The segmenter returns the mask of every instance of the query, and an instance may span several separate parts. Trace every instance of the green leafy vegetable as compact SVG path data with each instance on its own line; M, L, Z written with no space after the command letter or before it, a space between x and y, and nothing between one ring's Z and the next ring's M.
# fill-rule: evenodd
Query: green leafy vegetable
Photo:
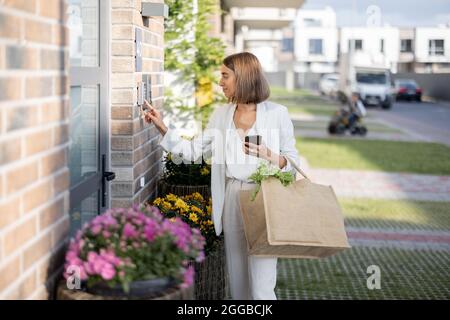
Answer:
M276 177L285 187L291 183L295 180L295 176L290 172L283 172L277 167L271 164L265 163L267 162L262 162L258 167L256 171L248 178L257 184L257 185L251 196L251 200L254 201L258 192L260 191L262 181L267 179L271 177Z

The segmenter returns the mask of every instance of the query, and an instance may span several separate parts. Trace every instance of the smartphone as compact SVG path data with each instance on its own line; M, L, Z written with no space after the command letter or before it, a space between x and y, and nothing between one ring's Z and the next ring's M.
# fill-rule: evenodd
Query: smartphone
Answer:
M258 135L252 135L250 136L246 136L245 138L245 142L250 143L257 144L255 145L260 145L262 141L262 136Z

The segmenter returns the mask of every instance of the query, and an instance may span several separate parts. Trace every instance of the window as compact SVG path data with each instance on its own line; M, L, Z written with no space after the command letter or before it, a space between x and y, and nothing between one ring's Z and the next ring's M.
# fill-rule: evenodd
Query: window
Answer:
M412 52L412 39L402 39L401 42L401 52L404 53Z
M385 51L385 43L384 39L381 39L380 42L380 53L384 53Z
M322 55L323 53L323 40L321 39L310 39L309 42L309 54L318 55Z
M357 73L356 75L357 83L370 84L385 84L387 83L387 79L386 74L368 73Z
M354 46L354 50L357 51L362 51L363 49L363 40L359 39L352 39L354 40L349 40L348 45L349 51L353 50L352 49L352 43Z
M439 55L444 55L444 40L440 40L432 39L434 40L429 40L429 54L430 56Z
M292 52L294 51L293 46L293 38L284 38L282 41L282 52Z
M307 18L303 19L304 26L309 27L318 27L322 26L321 20L310 18Z

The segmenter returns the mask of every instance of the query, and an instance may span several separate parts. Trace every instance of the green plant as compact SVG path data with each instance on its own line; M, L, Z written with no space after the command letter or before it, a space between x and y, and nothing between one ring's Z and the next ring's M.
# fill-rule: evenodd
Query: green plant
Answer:
M277 179L285 186L286 186L295 181L295 176L290 172L282 172L279 168L265 162L262 162L258 167L256 171L248 178L257 184L256 188L252 192L251 198L252 202L255 198L261 187L261 182L269 178L273 177Z
M179 159L181 161L173 161L174 156L168 152L164 158L164 168L162 176L162 180L170 184L181 185L188 185L192 186L205 185L210 185L211 181L211 166L208 162L203 159L201 163L197 163L193 162L189 163L185 163Z
M164 218L157 207L135 205L130 208L113 208L95 218L85 225L72 240L66 255L65 275L66 280L74 270L81 281L87 282L88 287L100 282L112 287L118 284L122 285L124 291L128 293L130 283L137 280L149 280L161 277L170 277L178 280L182 287L187 287L192 284L194 270L188 266L188 261L194 259L200 262L205 258L203 250L205 242L199 231L191 228L179 218L169 220Z

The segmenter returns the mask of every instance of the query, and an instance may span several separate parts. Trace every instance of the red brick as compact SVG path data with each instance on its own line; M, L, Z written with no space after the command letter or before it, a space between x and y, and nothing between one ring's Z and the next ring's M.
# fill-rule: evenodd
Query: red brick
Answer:
M20 27L21 23L22 20L18 17L11 15L6 14L4 13L0 13L0 37L4 38L15 39L20 39L21 37Z
M35 243L26 250L25 251L23 256L24 268L27 269L33 264L40 259L50 252L51 248L51 232L47 232L46 234L41 236L37 242Z
M67 169L54 178L53 186L54 194L57 195L62 192L69 190L70 182L70 177L69 170Z
M44 22L29 20L25 20L25 39L29 41L47 44L52 44L52 26L49 24Z
M0 142L0 150L2 150L2 152L0 152L0 166L20 159L21 157L21 153L22 149L21 144L21 139L19 136L18 138L14 138L6 140Z
M52 224L61 219L64 215L64 199L62 198L48 206L40 212L39 217L39 229L40 231L44 230Z
M52 18L56 20L62 20L62 17L64 13L63 1L61 0L39 0L39 15L47 17Z
M14 107L6 109L6 130L11 131L35 126L38 122L38 107L34 106L24 106L22 107Z
M17 257L12 260L2 267L0 269L0 275L1 273L0 282L0 291L4 290L6 288L19 277L20 273L20 259L21 258Z
M41 160L41 171L42 177L48 176L50 174L59 170L65 166L67 165L66 153L66 149L62 149L60 150L55 152L47 156Z
M36 234L36 229L37 219L34 215L33 217L20 224L11 230L5 235L4 240L4 250L5 256L7 256L19 249L23 245L30 240L34 238Z
M29 12L34 13L36 12L36 0L4 0L2 4L6 7L8 7L20 10Z
M27 186L29 184L34 181L38 179L38 162L36 161L31 162L33 163L29 163L9 171L6 175L6 190L8 194L16 192Z
M52 77L32 77L26 79L26 97L29 98L47 97L53 95L53 83L59 79L57 78L53 79Z
M21 201L19 197L16 197L3 204L0 204L0 230L5 227L17 220L19 219L20 215L20 201Z
M52 145L52 129L47 129L36 133L32 133L26 136L25 141L25 149L26 157L49 149Z
M24 212L28 212L41 205L48 201L50 199L52 191L52 181L48 179L48 181L41 183L25 193L23 196L22 200L24 208Z
M21 98L22 94L22 80L19 78L9 77L7 78L0 78L0 88L2 88L2 90L0 90L0 101L5 100L18 100Z

